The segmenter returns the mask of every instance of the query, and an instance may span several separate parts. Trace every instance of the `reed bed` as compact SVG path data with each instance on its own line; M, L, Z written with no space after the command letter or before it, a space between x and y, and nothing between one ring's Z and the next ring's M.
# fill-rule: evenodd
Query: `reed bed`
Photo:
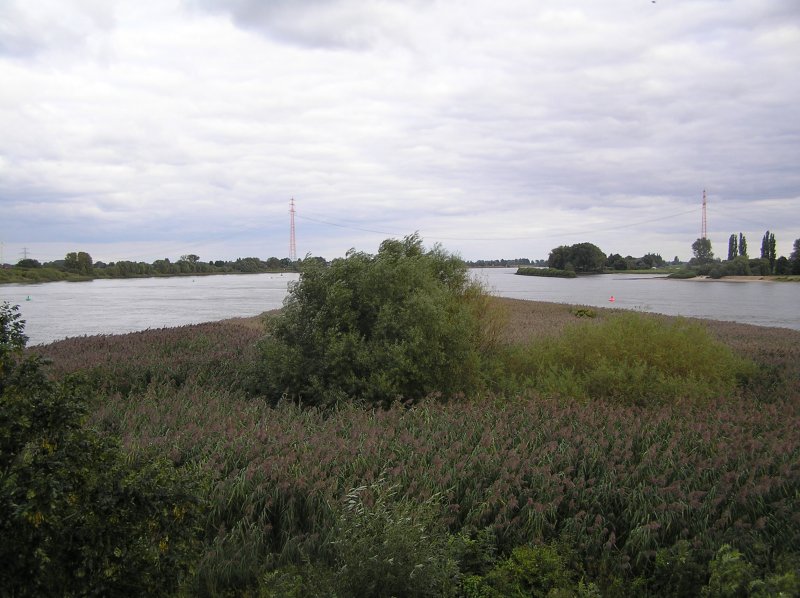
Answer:
M580 551L586 571L594 578L612 575L628 578L649 574L658 551L685 540L700 560L708 561L719 546L729 542L751 558L772 559L785 547L800 544L797 497L800 493L800 412L796 403L753 407L745 400L719 400L702 414L690 409L643 409L521 397L512 401L487 398L457 405L429 403L410 409L398 405L386 411L368 411L351 405L332 414L288 405L273 409L255 401L187 386L177 390L154 386L134 402L117 395L96 414L97 422L118 431L131 452L152 451L168 455L177 463L200 463L214 481L208 532L215 540L202 568L207 574L254 580L266 565L293 562L320 550L344 496L353 488L384 480L398 489L399 495L421 503L435 496L441 497L441 516L450 531L490 528L500 552L531 542L566 541Z
M238 318L229 320L171 328L155 329L119 335L101 335L77 337L42 346L33 347L30 351L51 361L50 369L52 376L59 378L72 373L81 372L102 391L107 393L120 392L124 394L145 389L152 383L170 382L178 386L190 379L212 386L234 387L242 383L243 377L256 355L254 345L263 334L262 318Z
M177 465L191 467L207 480L211 507L206 524L206 551L192 591L209 595L257 588L270 570L325 558L346 500L357 487L366 506L375 501L375 488L392 487L392 496L404 504L435 505L437 521L452 538L487 533L497 554L507 554L520 545L558 543L574 549L581 571L612 595L612 588L631 588L636 579L651 579L676 554L699 564L697 569L676 564L669 575L696 576L686 582L695 590L707 581L709 562L720 547L729 543L764 571L773 571L780 559L797 554L800 540L800 398L798 383L800 333L718 322L704 323L712 334L768 373L750 392L715 397L699 407L687 402L653 406L630 406L571 398L547 399L528 391L511 398L489 394L444 404L433 398L411 408L397 404L384 410L346 404L330 412L288 404L274 406L246 394L239 383L261 331L258 319L230 321L111 337L85 337L36 348L36 352L52 359L54 376L86 369L105 397L91 418L94 425L120 436L132 455L165 454ZM501 299L508 318L503 340L510 345L557 334L577 320L569 306ZM611 310L599 310L592 322L605 320Z

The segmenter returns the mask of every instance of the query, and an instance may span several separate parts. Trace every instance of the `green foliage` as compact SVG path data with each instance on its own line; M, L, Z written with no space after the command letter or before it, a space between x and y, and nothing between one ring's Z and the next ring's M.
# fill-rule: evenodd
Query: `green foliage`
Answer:
M337 516L315 561L297 565L284 566L263 576L259 595L265 597L317 595L379 597L402 596L456 596L459 571L453 543L441 518L440 496L433 496L421 501L414 501L402 496L396 486L389 486L384 478L356 488L345 494Z
M606 256L602 250L594 244L588 243L580 243L569 246L561 246L552 250L548 258L548 267L560 270L572 270L576 272L602 272L605 266L606 260Z
M588 318L592 319L597 317L597 313L594 309L586 307L577 307L572 310L572 314L579 318Z
M351 251L345 259L334 260L329 268L314 261L304 265L300 281L291 288L282 313L270 319L268 335L261 344L263 365L258 374L257 387L275 402L283 396L304 404L330 405L349 397L384 405L398 399L417 400L436 392L451 396L472 391L479 385L481 354L487 342L480 313L486 313L486 296L478 285L470 281L464 262L438 247L425 251L417 235L382 242L377 256Z
M516 274L519 275L531 276L548 277L575 278L576 276L574 271L561 270L553 268L542 268L522 267L517 270Z
M91 256L87 253L82 251L80 252L71 252L66 254L64 261L64 268L66 271L81 275L89 275L93 274L93 264Z
M726 543L718 551L709 566L711 575L707 585L703 588L702 595L709 598L743 598L748 595L747 587L754 574L754 567L744 559L743 555Z
M703 328L680 320L670 324L656 318L634 313L615 314L599 324L586 323L569 328L557 339L545 339L530 346L510 349L506 362L509 379L528 384L547 395L605 399L630 405L660 404L677 400L701 401L733 391L739 380L754 372L754 368L733 354L727 347L713 340Z
M708 573L703 559L686 539L682 539L671 546L659 549L656 553L652 572L646 582L650 590L654 595L665 598L672 596L676 598L696 594L698 589L703 586L707 579Z
M411 551L425 556L429 541L435 554L428 570L438 580L461 578L459 592L493 590L483 579L508 560L515 548L532 545L553 547L571 584L570 595L646 596L695 596L710 579L709 563L720 546L728 542L753 564L746 590L753 596L797 595L797 562L780 553L800 545L800 456L799 345L796 332L709 321L705 327L737 351L760 362L766 380L748 379L747 393L722 393L699 407L681 398L657 405L629 406L608 400L587 405L580 392L553 400L515 386L513 396L480 395L460 402L423 401L410 407L397 404L383 411L348 402L335 409L302 408L288 402L275 407L231 389L261 332L256 325L229 322L151 331L116 337L84 337L35 348L56 361L49 369L54 375L89 367L98 389L111 389L88 415L88 424L119 433L129 462L141 463L158 453L214 481L201 489L211 503L204 520L205 543L193 577L180 590L184 595L337 596L365 595L377 591L370 574L388 567L381 559L406 550L405 535L418 539ZM575 321L567 307L554 305L550 311L513 311L515 339L556 333L546 320ZM397 574L405 590L447 594L445 582L428 584ZM357 560L364 592L346 578L342 564ZM580 321L580 326L603 328L609 312L599 309L597 318ZM390 562L389 571L407 571L409 561ZM633 343L644 354L652 348L633 334ZM512 353L521 372L529 372L524 359ZM682 356L685 346L678 342L671 349ZM559 568L542 569L552 579ZM699 359L714 364L713 352ZM138 582L141 574L131 569L130 578ZM356 494L353 510L345 497ZM383 529L380 535L357 530Z
M783 564L782 569L760 578L758 568L748 561L743 554L728 544L724 544L717 551L714 558L709 564L710 577L707 584L702 588L701 595L705 598L787 597L800 595L800 567Z
M724 271L725 275L749 276L751 272L749 264L749 259L743 256L737 256L731 261L724 264Z
M734 259L738 256L738 238L735 234L731 234L729 238L728 251L728 255L727 260L730 261Z
M777 256L776 251L776 239L774 234L767 230L762 240L760 256L762 260L766 260L769 265L769 274L773 273Z
M25 347L28 339L24 332L25 321L21 319L18 305L11 306L8 302L3 302L0 306L0 393L3 388L2 383L10 373L16 359Z
M0 351L4 356L0 393L0 535L0 587L12 596L71 595L166 595L175 591L189 571L199 551L197 482L159 458L129 460L115 441L86 426L87 405L84 386L73 379L57 384L46 379L41 358L33 357L7 362L4 357L16 351L24 340L19 324L4 304Z
M567 561L553 545L539 545L537 546L521 546L514 549L509 558L502 562L484 576L471 576L464 581L464 595L468 598L496 598L517 597L521 598L534 597L548 598L569 597L600 597L599 589L593 584L575 583L573 579L575 573L570 569Z
M458 569L449 549L447 530L439 515L441 498L435 495L423 501L419 502L402 497L397 486L389 486L385 480L379 480L369 485L356 488L346 494L343 507L328 544L333 562L335 584L344 596L445 596L454 594Z
M691 262L698 264L704 264L713 261L713 254L711 242L708 238L698 238L692 245L692 249L694 256Z
M697 273L693 270L689 269L685 269L669 274L667 278L680 279L688 279L696 277Z
M800 274L800 237L794 241L793 246L793 250L789 257L791 266L790 274Z
M18 261L15 267L18 268L41 268L41 263L37 260L29 258L25 258Z
M751 271L752 275L761 276L767 276L771 274L771 269L770 264L768 259L764 258L752 258L754 259L749 259L748 264Z

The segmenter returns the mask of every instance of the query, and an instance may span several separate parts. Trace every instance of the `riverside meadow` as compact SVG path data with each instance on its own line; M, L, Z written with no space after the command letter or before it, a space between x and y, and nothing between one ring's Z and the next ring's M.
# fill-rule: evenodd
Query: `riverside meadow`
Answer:
M700 595L728 595L712 592L724 573L756 588L796 588L797 548L800 544L800 341L800 332L705 320L701 325L713 339L758 366L746 385L700 402L677 401L632 405L520 389L512 395L491 392L459 401L429 399L409 407L397 403L384 410L343 403L332 411L286 403L274 405L247 393L248 369L264 331L264 318L254 317L126 334L75 338L32 349L52 361L49 374L56 379L82 371L98 394L89 416L90 426L118 436L131 459L164 457L203 481L208 506L200 520L202 547L181 588L187 595L234 596L312 595L325 587L343 596L434 595L501 596L510 588L528 588L521 595ZM494 298L493 303L507 314L500 341L510 347L557 338L573 326L599 327L615 317L612 310L598 308L591 319L567 305ZM671 322L674 318L636 314L637 318Z

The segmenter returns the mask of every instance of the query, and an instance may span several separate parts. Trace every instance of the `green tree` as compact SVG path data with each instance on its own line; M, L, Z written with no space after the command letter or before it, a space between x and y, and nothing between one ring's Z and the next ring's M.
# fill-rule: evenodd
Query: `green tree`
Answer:
M774 274L779 275L783 275L790 274L792 269L791 264L785 256L781 256L775 261Z
M792 274L800 274L800 237L794 241L792 254L791 252L790 256L791 266L791 270Z
M768 246L768 258L770 265L770 270L774 273L775 271L777 254L776 249L776 239L774 233L770 233L770 236Z
M610 254L606 260L606 267L614 269L619 271L627 269L627 263L625 259L619 254Z
M652 268L659 268L665 266L666 264L665 260L659 255L661 254L647 253L640 260L645 267Z
M566 265L570 260L571 251L569 246L560 246L555 248L550 252L547 263L548 267L561 270L566 269Z
M549 255L548 262L548 266L552 268L564 270L572 269L576 272L602 272L606 264L607 258L603 251L598 247L591 243L586 242L568 246L560 246L552 250Z
M71 252L66 254L64 262L64 269L69 272L84 275L91 275L93 272L93 262L90 254L80 251L82 252Z
M731 234L729 238L728 253L727 261L731 261L737 257L738 253L738 242L736 234Z
M16 267L21 268L41 268L41 263L37 260L30 258L20 259L16 266Z
M174 273L174 268L169 259L170 258L163 258L165 259L156 260L152 263L152 267L157 273L162 274L167 274Z
M388 403L397 399L416 400L438 391L449 397L475 389L480 380L481 352L489 343L478 312L487 313L485 293L469 276L464 262L437 246L426 252L417 234L398 240L386 240L381 244L377 256L351 250L345 258L334 260L329 267L316 260L304 262L300 280L291 286L283 311L269 322L269 334L260 344L263 359L257 388L274 400L284 397L306 404L328 405L351 396L372 403Z
M26 345L28 338L24 333L25 321L21 319L18 306L12 306L7 302L3 302L0 306L0 396L4 391L5 381L9 377L18 359Z
M200 516L199 481L159 457L135 458L125 454L116 440L85 425L88 410L84 386L73 380L58 383L47 380L41 359L22 355L26 339L17 309L5 303L0 307L0 502L0 583L3 596L82 596L173 595L198 558L200 547Z
M692 245L692 250L694 254L694 261L698 264L705 264L713 261L713 254L711 242L708 238L698 238Z
M774 272L776 257L776 242L775 235L768 230L767 230L762 238L761 251L761 259L768 260L770 273Z
M747 250L747 245L746 238L741 232L739 233L738 250L739 256L748 257Z

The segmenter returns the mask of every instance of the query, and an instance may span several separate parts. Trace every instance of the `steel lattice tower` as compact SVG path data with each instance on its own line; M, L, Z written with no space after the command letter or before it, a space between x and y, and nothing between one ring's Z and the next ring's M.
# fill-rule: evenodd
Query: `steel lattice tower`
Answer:
M704 188L703 192L702 211L701 238L706 239L707 237L707 202L706 191Z
M295 205L293 197L290 204L290 241L289 245L290 259L293 263L297 259L296 248L295 223Z

